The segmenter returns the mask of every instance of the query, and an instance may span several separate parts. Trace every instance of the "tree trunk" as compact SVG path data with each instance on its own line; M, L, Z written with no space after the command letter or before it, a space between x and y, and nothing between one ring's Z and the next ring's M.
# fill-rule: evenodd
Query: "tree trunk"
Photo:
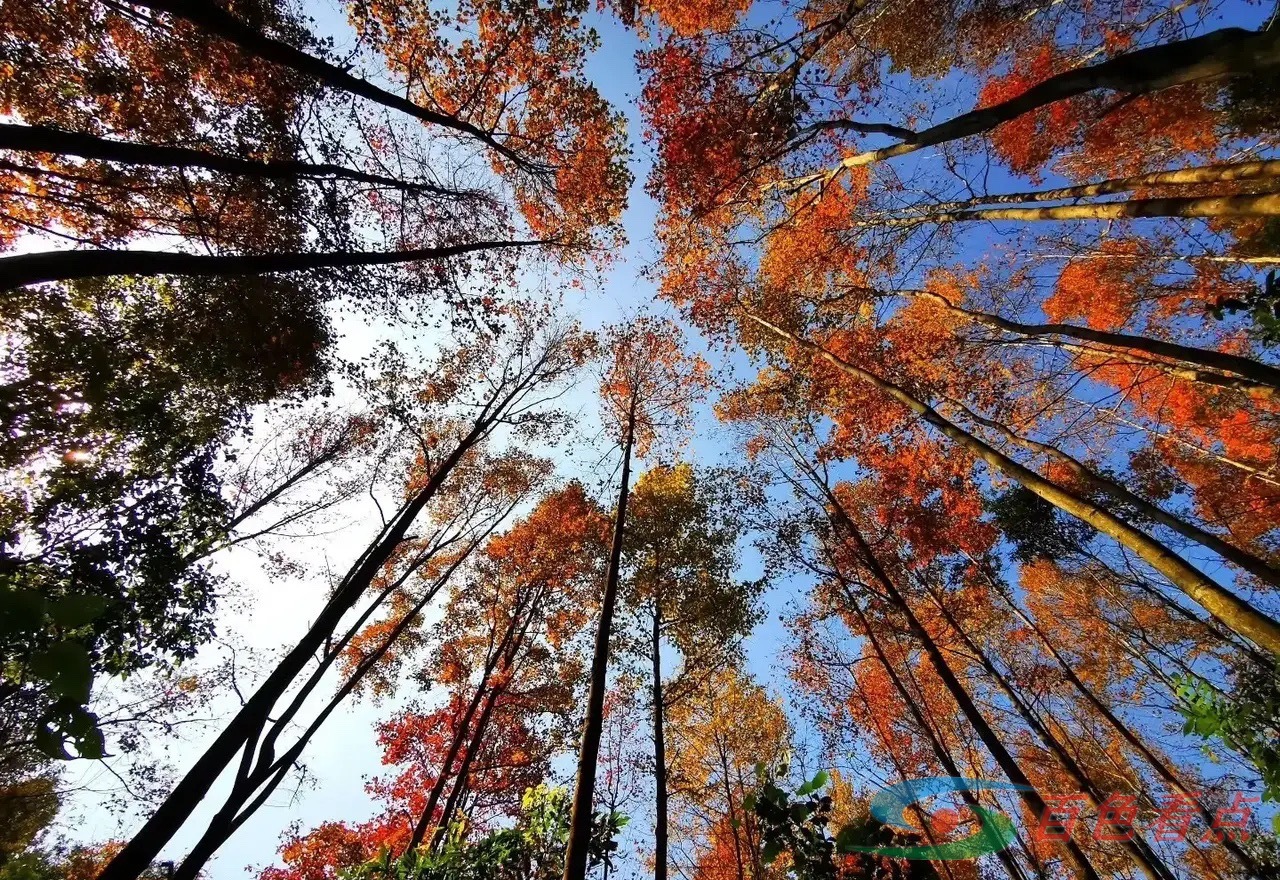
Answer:
M1017 204L1031 202L1053 201L1111 195L1151 186L1188 185L1268 179L1280 177L1280 160L1262 160L1256 161L1191 167L1112 179L1092 183L1045 190L985 195L964 200L924 205L910 209L923 216L996 204Z
M282 41L269 37L209 0L137 0L133 4L171 15L188 21L200 28L238 46L252 55L310 76L335 89L365 98L381 105L404 113L425 122L454 130L472 137L520 165L528 167L528 163L485 131L467 121L422 107L405 98L385 90L322 59L308 54Z
M912 141L847 157L839 167L848 168L873 163L993 129L999 125L1054 102L1101 89L1128 94L1148 93L1187 83L1209 81L1270 69L1280 64L1280 30L1254 32L1237 28L1225 28L1205 35L1125 53L1093 66L1074 69L1055 75L1011 99L992 106L971 111L917 133Z
M953 405L978 424L994 429L1011 442L1023 448L1044 454L1066 465L1073 475L1096 491L1109 495L1122 503L1130 505L1151 519L1192 540L1268 583L1280 587L1280 573L1263 560L1190 523L1137 495L1116 482L1101 476L1074 457L1054 446L1024 437L998 422L980 416L961 403L953 401Z
M1242 195L1137 199L1039 207L987 208L931 212L909 217L897 217L867 221L867 225L886 227L907 227L930 223L945 223L984 220L1036 221L1101 220L1178 217L1185 218L1268 217L1280 215L1280 192Z
M840 358L807 339L785 330L748 311L744 315L762 327L816 357L826 360L841 371L880 389L986 463L1051 503L1087 523L1131 550L1229 628L1275 654L1280 655L1280 623L1230 592L1152 537L1092 503L1069 492L1015 461L943 417L935 410L897 385Z
M482 710L455 779L455 782L442 812L440 821L432 837L431 845L433 849L439 846L459 807L461 795L468 787L468 777L472 763L483 742L483 738L494 709L501 694L495 689L490 694Z
M652 691L654 739L655 819L655 855L654 880L668 880L668 783L667 779L661 658L661 604L655 592L651 642L653 677Z
M1041 721L981 648L972 640L940 598L929 589L930 596L949 625L1008 699L1017 713L1041 741L1074 785L1098 808L1105 799L1097 786L1054 734ZM1139 871L1150 880L1177 880L1168 868L1135 832L1128 841L1118 841Z
M973 311L954 304L943 295L924 291L909 294L937 302L949 311L989 327L1013 334L1032 337L1061 336L1088 341L1116 349L1141 351L1145 354L1243 377L1260 386L1280 391L1280 369L1247 357L1184 345L1144 336L1103 331L1084 326L1058 323L1042 324L1029 324L1012 321L995 314Z
M119 275L138 276L176 275L187 276L241 276L324 268L378 265L441 259L479 251L525 247L548 243L539 241L484 242L388 252L300 252L236 255L210 255L164 252L119 250L89 250L42 252L0 258L0 291L39 283Z
M471 728L471 722L482 703L490 693L489 682L498 666L505 656L515 636L517 624L514 618L495 650L492 658L487 658L480 682L451 740L448 751L406 849L412 850L422 843L434 817L434 813L450 777L455 777L455 787L462 782L462 775L453 773L452 768L465 742L469 739L476 739ZM443 816L439 828L444 826ZM432 844L437 839L433 835Z
M97 880L136 880L180 829L221 774L241 753L240 774L248 774L254 765L255 749L274 707L314 656L322 653L344 615L352 609L373 582L384 563L405 538L411 525L468 452L489 433L495 423L536 380L536 368L519 380L508 390L502 385L452 453L444 459L420 492L407 502L355 562L311 627L265 680L140 829L103 870ZM257 754L259 766L278 767L270 747L274 731ZM325 654L323 663L330 664L336 657ZM331 712L337 704L333 700L324 712ZM319 726L314 721L307 736Z
M0 149L76 157L125 164L176 169L199 168L246 177L289 180L299 178L335 178L410 191L463 195L426 182L413 182L361 171L330 163L313 163L283 159L256 160L207 152L199 149L175 146L141 144L109 139L37 125L0 124Z
M1075 672L1071 663L1061 655L1038 623L1021 609L1002 582L984 569L988 580L1015 615L1036 635L1037 639L1059 666L1064 676L1100 716L1133 748L1144 758L1162 780L1172 791L1190 798L1195 804L1206 827L1212 827L1215 817L1185 785L1163 758L1153 752L1141 737L1116 715ZM1250 875L1258 875L1259 871L1256 861L1228 834L1222 842Z
M610 637L619 584L629 486L637 402L633 392L624 442L620 489L599 621L595 637L587 703L578 762L563 880L585 880L588 867L588 850L592 833L594 791L603 723L603 705L607 682Z
M953 777L960 778L964 776L954 758L923 715L915 695L910 692L890 661L870 623L857 603L848 586L841 578L850 612L856 617L878 661L884 669L907 710L928 741L935 756L944 770ZM997 855L1012 880L1023 880L1025 874L1008 849L1001 849ZM965 789L959 792L961 799L971 806L980 806L978 796L972 791ZM906 780L905 773L894 757L894 762L901 777ZM947 872L951 874L949 863L944 861Z

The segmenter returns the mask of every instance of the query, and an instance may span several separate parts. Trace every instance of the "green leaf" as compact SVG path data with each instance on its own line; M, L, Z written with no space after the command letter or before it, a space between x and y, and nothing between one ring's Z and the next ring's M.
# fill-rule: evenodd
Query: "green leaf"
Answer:
M101 616L112 602L106 597L87 595L71 595L57 600L49 604L49 614L58 625L71 628L84 626Z
M90 696L93 673L89 652L83 645L72 641L63 641L54 644L31 658L30 667L32 673L49 684L49 690L56 695L82 703L87 702Z
M0 593L0 634L14 634L28 632L39 632L44 628L45 598L38 590L21 590L11 591L7 590Z
M796 797L803 797L818 791L830 782L830 776L825 770L821 770L809 781L800 787L796 792Z
M756 798L754 794L749 794L744 797L742 804L745 811L750 812L754 812L756 805Z

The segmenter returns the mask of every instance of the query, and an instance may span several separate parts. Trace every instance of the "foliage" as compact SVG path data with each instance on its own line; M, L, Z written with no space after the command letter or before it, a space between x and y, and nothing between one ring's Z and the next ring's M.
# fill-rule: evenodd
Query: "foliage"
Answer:
M1207 740L1216 739L1247 757L1257 769L1262 781L1262 798L1267 801L1280 802L1280 668L1273 662L1244 666L1235 673L1235 686L1230 693L1223 693L1201 678L1184 675L1177 680L1178 711L1185 719L1184 732Z
M569 798L564 789L540 785L525 792L520 816L513 827L499 830L473 841L467 839L465 823L452 826L439 850L420 849L411 851L397 858L384 850L378 858L339 874L345 880L511 880L553 880L561 875L569 829ZM618 845L615 838L628 821L626 817L616 813L595 815L590 845L590 862L593 866L610 864Z
M158 663L188 659L209 636L218 577L197 560L224 535L231 518L217 466L227 444L244 429L248 407L316 386L326 369L327 324L298 288L274 279L239 286L216 280L179 282L109 281L47 287L19 301L9 295L3 326L13 356L5 367L0 414L9 437L0 459L5 474L0 504L0 647L8 680L42 688L50 701L42 721L41 748L65 758L64 738L84 757L101 757L102 744L92 715L84 710L95 675L127 675Z
M1060 510L1022 486L1015 486L985 501L986 506L1005 537L1014 547L1014 558L1023 563L1031 563L1038 559L1063 559L1078 553L1097 533L1087 524L1063 514Z

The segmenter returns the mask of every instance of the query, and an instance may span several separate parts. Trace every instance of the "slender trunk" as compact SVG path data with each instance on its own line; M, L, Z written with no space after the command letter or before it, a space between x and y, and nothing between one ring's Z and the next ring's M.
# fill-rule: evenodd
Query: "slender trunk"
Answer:
M940 598L929 589L930 596L946 621L983 668L1009 700L1016 712L1041 741L1067 776L1097 809L1105 799L1097 786L1062 743L1032 710L982 649L972 640ZM1150 880L1175 880L1172 873L1142 839L1135 835L1129 840L1119 842L1139 871Z
M37 283L119 275L140 276L174 275L189 276L242 276L325 268L379 265L442 259L474 252L533 246L547 243L538 241L483 241L457 245L383 252L299 252L235 255L211 255L165 252L120 250L88 250L41 252L0 258L0 290L14 289Z
M912 141L847 157L840 166L846 168L870 164L968 136L990 131L999 125L1054 102L1102 89L1128 94L1148 93L1187 83L1210 81L1272 68L1280 63L1280 30L1254 32L1237 28L1226 28L1193 38L1123 53L1102 63L1059 73L1011 99L989 107L976 109L917 133Z
M1256 161L1192 167L1113 179L1087 184L1036 191L985 195L963 200L923 205L910 209L922 215L928 215L995 204L1011 204L1084 198L1116 194L1150 186L1187 185L1267 179L1280 177L1280 160L1262 160Z
M318 684L328 666L342 649L336 646L325 655L325 662L312 676L283 713L272 719L272 726L255 755L253 740L246 744L240 769L222 807L210 821L204 833L174 872L170 880L195 880L208 860L266 801L277 788L300 757L307 744L328 718L386 653L410 623L426 606L457 569L496 527L497 522L476 539L446 570L426 593L401 618L379 647L358 666L304 731L284 753L276 757L274 745L279 733L285 729L311 689ZM348 636L340 644L344 644L372 612L373 605L348 631ZM390 589L383 593L382 599L390 593Z
M1151 519L1192 540L1268 583L1280 587L1280 573L1261 559L1147 501L1114 481L1101 476L1074 457L1052 445L1023 437L1000 423L980 416L959 402L952 402L953 406L977 423L996 431L1013 443L1025 449L1041 453L1066 465L1070 472L1088 486L1134 508Z
M483 737L497 702L501 694L496 690L492 690L477 721L461 765L455 777L455 782L441 814L441 818L431 842L432 848L436 848L443 839L445 831L452 822L459 805L461 796L468 787L468 778L471 766L483 742Z
M964 316L986 326L1013 334L1033 337L1060 336L1083 340L1116 349L1141 351L1145 354L1243 377L1260 386L1265 386L1274 390L1280 389L1280 369L1247 357L1174 343L1149 337L1097 330L1089 327L1062 323L1030 324L1012 321L998 315L970 310L954 304L944 296L931 292L921 291L910 294L937 302L952 313Z
M1086 368L1090 369L1117 363L1131 364L1191 383L1209 385L1239 391L1260 397L1271 398L1277 395L1276 387L1268 384L1262 384L1236 376L1183 364L1161 360L1134 352L1105 348L1096 348L1089 345L1052 338L1043 340L1031 339L1002 340L1001 344L1029 347L1040 345L1056 348L1087 359Z
M722 777L728 815L730 819L730 829L733 835L737 880L745 880L745 867L742 850L742 843L738 835L739 828L744 828L749 817L745 816L740 821L737 816L737 811L732 793L732 786L729 771L727 750L724 744L717 738L717 745L721 761Z
M982 220L1038 221L1103 220L1179 217L1184 218L1267 217L1280 215L1280 192L1242 195L1135 199L1042 207L982 208L948 211L932 211L909 217L895 217L867 221L867 225L886 227L907 227L930 223L946 223Z
M859 529L830 490L826 489L833 525L855 543L859 555L889 598L892 605L902 613L913 635L923 648L937 674L1002 771L1012 783L1028 787L1019 793L1029 812L1038 817L1045 815L1047 806L1017 762L990 726L967 690L957 677L937 645L880 563ZM1067 858L1085 880L1102 880L1085 854L1073 840L1067 839L1063 844Z
M1130 549L1226 626L1275 654L1280 654L1280 623L1230 592L1152 537L1089 501L1071 493L1015 461L943 417L934 409L895 384L842 359L809 340L781 328L750 312L745 312L746 316L769 331L816 357L827 361L841 371L880 389L990 466L1023 485L1040 497L1087 523Z
M655 820L655 855L654 880L668 880L668 783L667 778L661 657L661 603L655 593L652 622L651 645L653 679L652 690L654 738Z
M588 867L588 854L593 822L593 801L603 722L603 707L607 681L610 637L619 584L629 486L637 402L633 393L631 400L624 442L620 489L599 621L595 637L586 711L579 754L563 880L585 880Z
M405 98L385 90L339 67L265 34L209 0L137 0L132 5L145 7L186 20L200 28L238 46L252 55L310 76L335 89L362 97L425 122L454 130L474 138L519 164L528 166L519 156L497 141L493 135L462 119L422 107Z
M431 827L436 809L450 778L455 778L455 789L462 779L461 774L455 774L452 769L465 742L473 736L472 721L484 700L491 692L489 682L501 661L505 657L515 635L517 623L513 620L495 650L492 658L487 659L477 688L455 731L437 777L428 796L426 803L407 846L408 851L414 849L425 839L427 829ZM443 817L437 828L444 828Z
M1083 401L1075 402L1104 418L1143 432L1157 439L1183 448L1201 457L1241 471L1246 474L1245 483L1252 479L1280 488L1280 480L1277 480L1271 470L1263 470L1248 464L1211 451L1175 435L1161 432L1147 425L1127 419L1111 409L1105 409Z
M1206 827L1213 827L1214 815L1182 781L1162 757L1153 752L1142 738L1117 716L1107 704L1077 675L1071 662L1061 655L1048 636L1034 619L1023 611L1002 582L988 572L987 579L1015 615L1033 632L1037 639L1058 665L1064 676L1089 704L1153 769L1164 783L1173 791L1189 798L1194 802ZM1227 836L1223 843L1251 875L1258 875L1258 866L1251 856L1243 850L1233 838Z
M289 180L299 178L335 178L409 191L463 195L426 182L415 182L357 170L330 163L315 163L285 159L251 159L214 153L187 147L133 143L66 131L48 126L11 124L0 124L0 149L67 156L124 164L177 169L199 168L246 177Z

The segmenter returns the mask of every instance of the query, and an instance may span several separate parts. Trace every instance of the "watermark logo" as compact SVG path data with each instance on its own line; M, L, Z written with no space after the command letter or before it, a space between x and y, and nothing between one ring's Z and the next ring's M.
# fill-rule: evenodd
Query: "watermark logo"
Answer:
M873 846L856 843L856 831L848 828L836 837L836 850L845 853L861 853L908 860L950 860L971 859L1005 850L1017 839L1013 820L1001 811L970 802L965 804L978 820L978 829L963 839L927 845L893 846ZM870 815L886 827L917 835L920 829L906 821L905 810L938 795L957 792L1032 791L1031 787L1006 782L958 777L933 777L899 783L879 791L870 802ZM1038 841L1061 841L1070 840L1090 800L1084 793L1042 796L1045 807L1031 836ZM1113 793L1099 804L1091 836L1098 841L1126 841L1134 839L1138 804L1136 796ZM1237 792L1226 806L1214 811L1200 842L1222 842L1226 840L1247 840L1252 808L1261 798ZM1194 799L1183 793L1168 798L1147 828L1156 841L1186 841L1197 814L1207 819Z
M979 827L970 835L962 839L939 844L906 846L863 846L837 837L836 846L839 851L849 853L863 853L910 860L950 860L971 859L1005 849L1017 839L1013 820L999 811L971 803L968 808L979 818ZM1030 787L1006 782L958 777L934 777L920 780L909 780L883 789L874 796L870 804L870 815L885 826L914 833L918 830L905 819L905 810L939 794L967 791L973 793L996 790L1029 791Z

